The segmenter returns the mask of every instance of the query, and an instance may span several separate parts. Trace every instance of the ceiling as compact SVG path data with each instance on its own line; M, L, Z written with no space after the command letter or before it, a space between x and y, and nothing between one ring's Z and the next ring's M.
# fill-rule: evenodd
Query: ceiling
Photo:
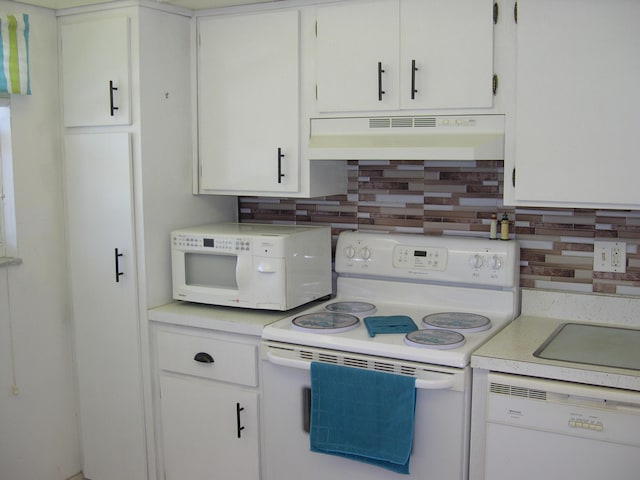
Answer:
M279 0L155 0L157 1L184 8L194 10L216 8L270 2ZM105 3L109 0L20 0L20 2L41 7L49 8L55 10L94 4Z

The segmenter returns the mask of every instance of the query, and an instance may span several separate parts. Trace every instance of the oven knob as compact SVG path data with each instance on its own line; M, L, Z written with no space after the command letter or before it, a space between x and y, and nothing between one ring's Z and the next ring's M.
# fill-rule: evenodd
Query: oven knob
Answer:
M483 265L484 261L482 257L478 254L474 254L469 260L470 266L474 268L479 268Z
M488 263L489 263L490 268L497 270L501 268L502 264L502 260L499 256L495 255L490 258Z
M360 255L362 259L366 260L370 259L371 255L371 252L369 248L367 247L365 247L360 250Z
M344 255L348 258L352 258L355 256L356 252L352 245L344 248Z

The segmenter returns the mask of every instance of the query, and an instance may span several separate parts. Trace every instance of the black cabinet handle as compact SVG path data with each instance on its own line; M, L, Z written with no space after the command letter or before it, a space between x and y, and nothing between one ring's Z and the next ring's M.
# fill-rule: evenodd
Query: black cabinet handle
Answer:
M209 364L214 363L214 361L213 357L209 354L205 352L199 352L194 356L194 360L201 363L205 363Z
M382 102L382 96L386 93L382 88L382 75L385 71L382 67L382 63L378 61L378 100Z
M119 279L124 273L119 270L119 257L121 257L124 255L121 253L119 253L118 248L114 248L115 258L115 275L116 283L119 283Z
M241 425L241 413L244 409L244 408L240 406L240 403L236 403L236 408L237 428L237 438L241 438L241 433L245 428L245 427Z
M114 91L118 90L118 88L113 86L113 82L111 79L109 82L110 109L110 116L114 117L115 111L116 110L120 109L114 105Z
M278 170L277 183L282 183L282 179L285 175L282 171L282 159L286 156L282 153L282 149L280 147L277 149L278 163Z
M419 91L415 88L416 82L416 73L418 70L415 59L412 61L411 70L412 68L411 77L411 99L414 100L415 98L415 94Z

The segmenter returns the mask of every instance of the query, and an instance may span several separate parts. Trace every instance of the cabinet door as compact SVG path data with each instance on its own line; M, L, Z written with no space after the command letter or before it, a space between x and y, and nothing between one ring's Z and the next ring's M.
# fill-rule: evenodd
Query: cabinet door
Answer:
M217 191L240 192L296 192L299 188L299 14L297 10L230 16L203 17L198 19L198 133L200 173L200 192L213 194Z
M317 107L320 112L351 111L398 110L399 94L398 90L399 82L398 60L399 40L398 1L376 0L364 2L346 2L317 8L316 72L317 90Z
M201 479L215 479L256 480L260 478L259 466L258 405L258 396L256 392L231 387L215 382L162 374L160 376L163 453L166 480Z
M640 149L640 137L637 133L637 115L640 110L640 65L638 20L640 16L640 2L617 0L602 2L598 0L519 0L518 7L517 43L516 168L515 203L595 207L618 206L637 207L640 203L640 194L635 180L640 178L640 162L635 160Z
M400 0L400 56L401 108L464 108L491 107L493 103L492 83L493 71L493 0Z
M72 19L60 25L61 49L61 66L64 125L68 127L82 126L125 125L131 123L130 106L130 73L129 66L130 34L129 19L125 16Z
M136 277L134 255L130 141L127 133L70 135L65 136L65 182L75 353L80 410L81 437L83 450L83 474L93 480L109 480L117 478L146 479L146 455L142 403L142 385L139 358L139 339ZM116 257L115 248L122 257ZM117 276L116 269L123 274Z

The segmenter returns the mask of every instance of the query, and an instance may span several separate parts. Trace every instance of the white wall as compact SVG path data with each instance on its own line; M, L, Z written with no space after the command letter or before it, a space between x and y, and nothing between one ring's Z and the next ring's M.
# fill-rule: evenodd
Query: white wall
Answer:
M4 13L28 13L30 17L31 96L11 96L13 151L18 253L24 262L20 265L0 269L0 480L63 480L80 471L80 447L78 437L69 316L61 178L60 145L58 120L57 22L53 11L0 0L0 11ZM14 369L17 394L12 391Z

